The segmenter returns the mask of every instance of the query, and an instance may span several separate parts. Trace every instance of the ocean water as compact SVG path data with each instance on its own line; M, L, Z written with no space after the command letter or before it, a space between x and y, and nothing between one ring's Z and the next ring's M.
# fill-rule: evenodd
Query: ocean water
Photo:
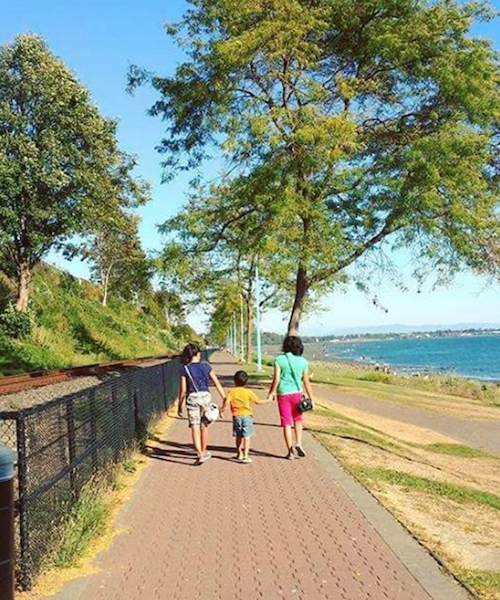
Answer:
M481 380L500 380L500 335L467 336L440 338L402 339L361 342L324 342L321 354L324 360L334 360L338 358L375 364L373 363L387 364L395 371L401 373L451 373ZM320 358L316 346L316 357Z

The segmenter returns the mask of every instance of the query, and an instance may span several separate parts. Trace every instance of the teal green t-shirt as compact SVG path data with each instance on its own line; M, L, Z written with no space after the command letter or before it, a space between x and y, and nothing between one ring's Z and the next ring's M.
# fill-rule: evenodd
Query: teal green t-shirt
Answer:
M299 392L301 391L303 374L308 368L308 363L306 359L301 356L297 356L291 353L289 353L277 356L274 363L280 367L280 381L278 385L277 394L282 395Z

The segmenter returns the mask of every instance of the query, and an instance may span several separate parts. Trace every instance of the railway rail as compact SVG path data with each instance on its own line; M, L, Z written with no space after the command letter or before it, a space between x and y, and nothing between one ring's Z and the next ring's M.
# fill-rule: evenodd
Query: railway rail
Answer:
M25 390L62 382L79 377L97 375L137 367L149 362L172 359L177 355L163 355L159 356L154 356L123 360L104 363L100 363L58 370L39 371L15 375L0 377L0 396Z

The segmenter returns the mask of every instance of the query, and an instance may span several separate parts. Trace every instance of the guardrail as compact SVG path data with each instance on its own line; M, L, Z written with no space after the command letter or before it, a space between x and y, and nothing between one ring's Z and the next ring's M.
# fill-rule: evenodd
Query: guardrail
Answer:
M120 462L134 443L144 438L151 422L165 412L175 400L178 394L179 357L155 366L138 368L95 386L34 406L13 411L0 411L0 443L17 452L18 462L13 485L16 513L17 579L21 589L30 590L34 576L39 572L47 556L54 552L59 532L64 525L84 485L96 475L109 473L112 465ZM204 358L208 358L210 351L204 351Z

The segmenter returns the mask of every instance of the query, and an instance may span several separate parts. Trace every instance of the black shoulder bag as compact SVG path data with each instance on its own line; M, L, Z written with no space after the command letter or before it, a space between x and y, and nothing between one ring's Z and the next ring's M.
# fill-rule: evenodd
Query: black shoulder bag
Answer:
M313 405L312 400L303 393L302 389L302 385L298 382L295 374L293 370L291 362L289 356L285 354L294 380L297 386L301 392L301 398L297 405L297 409L301 412L305 412L309 411L313 409Z

